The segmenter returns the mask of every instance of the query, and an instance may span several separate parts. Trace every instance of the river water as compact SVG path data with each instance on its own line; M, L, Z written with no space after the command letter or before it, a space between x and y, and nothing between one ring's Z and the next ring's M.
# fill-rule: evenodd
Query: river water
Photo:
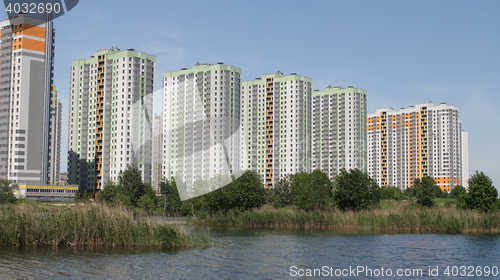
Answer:
M500 235L397 234L370 234L350 233L327 230L252 229L230 228L205 228L188 228L210 238L214 243L211 247L204 248L169 250L134 248L91 249L59 248L0 248L0 279L301 279L310 277L319 279L453 279L457 278L468 279L481 274L477 279L500 279Z

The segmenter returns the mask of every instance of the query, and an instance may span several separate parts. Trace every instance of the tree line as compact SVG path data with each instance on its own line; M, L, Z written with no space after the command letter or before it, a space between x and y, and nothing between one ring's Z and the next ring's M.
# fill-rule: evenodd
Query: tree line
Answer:
M404 192L396 187L379 187L373 179L365 172L355 169L347 171L342 169L332 182L321 170L316 170L310 173L304 172L286 176L274 184L274 188L268 190L264 188L260 175L250 170L230 184L222 188L204 195L181 202L177 191L176 182L172 180L161 182L161 189L165 196L165 212L174 215L204 215L218 213L236 213L270 204L277 208L291 206L308 211L315 210L331 210L335 209L357 211L378 207L380 200L410 200L423 207L431 207L435 205L434 198L455 198L457 208L473 209L483 212L492 212L500 209L497 191L490 178L482 172L477 172L468 180L469 186L468 191L462 186L457 186L449 193L441 190L433 178L428 176L414 180L413 188L407 188Z
M415 199L415 202L425 207L429 207L434 206L434 198L452 198L456 199L456 206L465 209L472 209L484 212L492 212L500 210L500 203L498 199L498 192L490 178L482 172L476 172L468 181L469 188L467 189L460 185L455 186L450 193L441 190L432 177L426 176L420 179L415 179L412 188L408 188L404 193L398 192L394 187L384 188L381 189L384 196L394 199L398 199L403 196L411 199Z
M455 206L466 209L474 209L484 212L498 211L500 207L497 191L490 178L482 172L477 172L468 180L469 186L467 190L461 186L457 186L449 193L441 191L433 178L428 176L414 180L413 187L402 191L396 187L379 187L375 181L365 172L355 169L349 171L342 169L332 182L324 172L317 170L310 173L302 172L286 176L275 183L273 189L266 189L263 184L261 176L254 171L246 171L239 177L223 187L192 199L181 201L175 180L163 180L158 188L163 196L157 196L151 185L143 182L141 178L141 172L136 166L130 166L120 174L117 182L108 181L98 195L98 200L141 208L149 212L163 213L170 215L193 215L202 216L219 213L238 213L270 204L277 208L291 206L308 211L315 210L333 210L333 209L358 211L379 206L380 200L410 200L424 207L434 206L434 198L455 198L457 202ZM16 201L12 191L12 184L7 180L0 180L0 203L11 203ZM197 184L208 186L219 185L221 178L217 176L210 179L198 181ZM77 193L76 199L88 198L85 194Z

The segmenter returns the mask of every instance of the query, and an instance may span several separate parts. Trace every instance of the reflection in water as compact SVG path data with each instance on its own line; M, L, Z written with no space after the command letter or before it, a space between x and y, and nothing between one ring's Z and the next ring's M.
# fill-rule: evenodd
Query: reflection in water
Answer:
M351 266L367 266L373 268L385 267L393 269L420 268L427 273L429 266L468 265L494 266L499 258L500 246L500 235L395 234L348 234L325 230L294 230L260 229L218 228L192 228L215 240L212 247L180 250L169 250L138 248L87 248L83 249L67 248L0 248L0 279L145 279L191 279L195 278L214 279L264 278L269 279L293 278L290 274L290 266L301 268L321 268L325 266L336 268L347 268ZM404 279L422 279L422 277L404 277ZM439 279L447 278L441 274Z

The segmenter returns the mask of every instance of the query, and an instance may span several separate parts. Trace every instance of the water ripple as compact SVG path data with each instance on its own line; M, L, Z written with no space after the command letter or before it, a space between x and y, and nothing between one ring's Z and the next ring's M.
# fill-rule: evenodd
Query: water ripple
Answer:
M0 248L0 279L246 279L278 279L291 278L291 266L306 269L320 269L325 266L340 269L356 266L364 266L375 269L381 267L393 269L421 269L427 274L429 266L434 267L469 265L494 266L500 257L500 235L394 234L348 235L330 231L247 229L228 228L226 229L210 229L207 234L216 242L213 247L182 250L171 250L128 248L96 249L10 248ZM424 279L421 277L385 277L383 279ZM344 279L382 279L377 277L344 277Z

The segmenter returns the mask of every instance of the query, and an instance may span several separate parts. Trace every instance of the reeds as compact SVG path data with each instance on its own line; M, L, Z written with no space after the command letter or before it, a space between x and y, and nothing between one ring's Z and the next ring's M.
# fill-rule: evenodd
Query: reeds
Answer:
M121 207L113 207L97 203L83 205L63 206L37 205L23 203L15 205L0 206L0 245L9 246L13 245L22 246L35 244L49 246L151 246L173 248L190 246L200 242L206 242L206 240L197 239L181 233L178 229L145 220L135 220L131 211Z
M378 232L421 232L444 233L500 233L500 213L481 213L476 211L442 207L427 208L411 207L403 207L392 209L375 209L356 212L348 211L305 211L290 207L275 209L269 205L257 210L244 212L238 215L214 215L202 220L194 221L195 223L217 225L231 225L249 227L310 228L354 229Z

